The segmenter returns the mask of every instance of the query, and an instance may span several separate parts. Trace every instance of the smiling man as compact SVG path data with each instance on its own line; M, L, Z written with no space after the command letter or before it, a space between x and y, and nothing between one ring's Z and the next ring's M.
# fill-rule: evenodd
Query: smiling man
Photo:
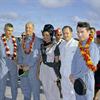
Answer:
M72 84L69 79L69 75L71 74L71 65L73 57L78 45L78 41L77 41L72 38L73 32L72 28L69 26L64 26L62 30L63 36L63 37L65 41L62 42L59 47L60 49L60 54L61 66L60 70L61 76L61 82L62 90L63 100L76 100L75 95L74 89Z
M26 37L24 37L24 38L21 42L19 50L19 58L18 56L19 69L22 69L24 72L29 71L28 76L24 77L21 77L21 89L24 96L24 100L31 100L31 92L33 92L33 99L36 100L40 100L40 83L41 82L37 81L36 77L38 66L39 59L38 61L38 59L40 55L40 46L42 42L42 40L35 36L35 33L33 33L34 29L34 27L33 23L29 22L30 23L27 23L25 27L26 33ZM23 68L21 67L22 65L23 67Z
M5 26L4 31L6 33L2 34L2 36L0 38L0 100L5 100L4 98L6 86L7 80L8 77L10 80L11 86L12 100L16 100L17 96L17 65L16 67L17 63L17 60L15 60L16 56L17 53L16 53L18 49L19 43L17 39L18 38L16 38L12 35L13 31L13 25L11 23L7 23Z
M97 66L99 59L99 50L95 43L93 41L93 37L88 35L90 34L90 27L89 23L85 22L78 22L77 27L77 34L79 38L80 41L79 42L78 47L76 51L72 61L72 66L70 67L72 67L71 71L70 80L74 86L74 84L76 79L81 78L85 84L86 86L86 94L84 95L78 95L76 92L76 100L93 100L94 94L94 72L92 72L97 70L96 64Z

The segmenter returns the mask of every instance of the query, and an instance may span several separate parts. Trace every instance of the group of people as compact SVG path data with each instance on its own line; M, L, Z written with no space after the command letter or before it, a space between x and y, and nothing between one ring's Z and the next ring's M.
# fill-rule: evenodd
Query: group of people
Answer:
M36 100L40 100L40 81L41 81L43 88L44 93L46 97L46 100L60 100L60 94L62 91L63 100L98 100L98 93L100 86L99 76L100 58L100 31L97 31L96 36L98 37L94 38L93 38L95 34L95 29L90 27L89 23L85 22L78 22L76 28L79 41L76 40L72 38L73 33L73 29L69 26L64 26L61 31L61 29L59 28L55 30L53 26L54 25L48 24L44 25L43 30L41 31L43 38L42 40L35 35L34 30L34 24L30 22L25 25L25 32L22 33L22 40L19 42L17 38L16 38L12 35L13 31L13 26L11 23L7 23L4 28L5 33L1 35L0 40L0 100L4 100L5 96L5 92L7 80L8 77L10 80L11 86L12 100L16 100L17 96L17 73L17 66L18 64L18 68L23 70L24 72L28 71L28 75L23 77L20 77L21 89L21 90L24 96L24 100L31 100L31 91L33 94L33 99ZM75 83L78 78L82 79L84 83L86 86L86 94L82 95L77 94L77 93L74 88ZM57 85L57 84L59 81L59 89ZM62 35L63 33L63 39L61 39ZM55 36L55 40L54 41L53 36Z

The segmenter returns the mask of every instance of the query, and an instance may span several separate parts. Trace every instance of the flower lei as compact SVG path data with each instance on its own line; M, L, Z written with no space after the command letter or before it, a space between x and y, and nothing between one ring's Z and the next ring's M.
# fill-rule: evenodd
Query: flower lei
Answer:
M30 45L29 51L27 53L25 46L25 42L26 36L23 40L23 49L26 55L27 54L28 56L28 53L29 55L32 49L33 44L35 36L35 33L33 33L33 35Z
M16 52L17 46L15 39L16 40L13 35L12 37L11 35L11 37L13 41L14 50L13 51L13 56L12 58L9 50L9 46L8 48L7 43L5 37L6 39L5 34L1 34L3 35L1 36L4 44L6 48L6 52L8 56L11 60L14 60L16 56Z
M91 42L93 39L93 37L91 35L86 42L85 49L81 43L83 41L79 41L78 46L80 50L84 60L85 60L86 64L89 69L89 70L96 71L98 70L96 69L98 69L96 65L95 67L90 59L89 46Z

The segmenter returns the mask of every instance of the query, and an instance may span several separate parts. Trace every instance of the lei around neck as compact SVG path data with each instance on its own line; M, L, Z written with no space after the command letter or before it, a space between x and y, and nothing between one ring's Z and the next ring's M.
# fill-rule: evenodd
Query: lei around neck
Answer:
M11 56L9 47L7 45L5 34L1 34L3 35L1 36L5 47L6 47L6 54L8 55L9 59L14 60L16 56L16 53L17 45L15 40L17 39L13 37L15 36L11 36L11 37L13 41L13 47L14 45L13 52L13 56Z
M83 41L79 41L78 44L78 46L80 50L84 60L85 60L86 64L89 69L89 70L96 71L97 71L98 67L97 69L97 66L94 66L90 58L89 46L93 39L93 37L91 35L86 42L85 49L83 46L81 42Z
M32 50L32 48L35 36L35 33L33 33L33 35L30 45L29 51L27 53L25 45L26 36L23 40L23 48L24 52L26 55L30 54L30 53Z

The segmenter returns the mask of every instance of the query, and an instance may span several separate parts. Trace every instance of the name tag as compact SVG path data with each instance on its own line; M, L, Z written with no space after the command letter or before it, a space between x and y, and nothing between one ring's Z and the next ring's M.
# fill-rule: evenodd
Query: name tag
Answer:
M33 51L34 53L33 57L37 57L38 55L38 49L36 49Z

